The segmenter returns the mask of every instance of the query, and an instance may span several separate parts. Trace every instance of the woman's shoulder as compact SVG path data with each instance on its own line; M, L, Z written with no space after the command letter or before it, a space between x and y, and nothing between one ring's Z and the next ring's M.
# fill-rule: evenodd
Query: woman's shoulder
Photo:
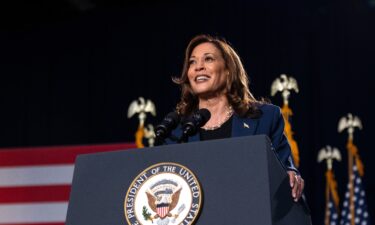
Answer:
M274 114L276 112L280 112L280 107L270 103L260 103L258 107L263 113L270 113Z
M259 102L254 105L252 110L254 111L258 111L257 115L254 119L258 118L262 118L276 115L280 114L280 107L270 103L266 102Z

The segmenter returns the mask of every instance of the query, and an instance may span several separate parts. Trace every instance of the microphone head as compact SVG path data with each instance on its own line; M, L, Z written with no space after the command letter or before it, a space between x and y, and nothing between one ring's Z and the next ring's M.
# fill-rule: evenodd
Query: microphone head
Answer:
M185 121L183 123L182 130L183 128L183 133L186 135L194 135L200 127L204 126L210 118L211 117L211 113L207 109L203 108L196 111L196 112Z
M168 113L164 120L167 123L173 127L172 129L176 128L180 121L180 117L178 113L174 111L169 113Z
M208 121L210 119L211 115L210 111L204 108L200 109L193 115L194 120L196 121L196 125L197 127L201 127L205 125Z
M156 126L155 130L155 134L157 138L165 138L169 135L172 130L176 128L180 121L180 117L177 112L171 112L167 114L167 115L160 124Z

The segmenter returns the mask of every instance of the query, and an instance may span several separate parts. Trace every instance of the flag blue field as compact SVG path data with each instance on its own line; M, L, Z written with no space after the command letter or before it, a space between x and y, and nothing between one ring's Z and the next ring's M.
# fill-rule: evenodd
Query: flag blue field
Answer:
M368 211L366 202L366 198L365 191L363 187L362 179L358 171L356 164L353 164L352 169L352 175L348 183L342 208L340 225L371 225Z

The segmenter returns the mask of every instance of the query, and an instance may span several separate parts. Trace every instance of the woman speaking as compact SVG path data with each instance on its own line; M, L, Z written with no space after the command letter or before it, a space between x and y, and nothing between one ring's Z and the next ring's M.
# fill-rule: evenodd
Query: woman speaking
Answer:
M228 43L221 39L207 35L200 35L193 38L188 45L185 52L185 57L181 76L172 80L181 86L181 99L176 108L177 113L184 118L188 117L198 110L204 108L209 110L211 114L210 119L199 130L196 135L189 137L189 141L200 141L243 136L264 134L268 136L272 143L272 147L287 170L289 175L292 196L295 202L301 197L304 186L304 181L295 167L291 155L291 149L284 133L284 121L279 107L273 105L262 101L256 100L249 89L249 82L247 74L238 55ZM175 134L180 131L177 129L171 132Z

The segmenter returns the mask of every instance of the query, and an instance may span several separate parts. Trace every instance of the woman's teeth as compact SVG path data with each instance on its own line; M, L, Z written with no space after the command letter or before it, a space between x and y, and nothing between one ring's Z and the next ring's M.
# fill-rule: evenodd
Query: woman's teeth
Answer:
M204 75L201 75L196 77L196 81L205 81L209 79L209 77Z

